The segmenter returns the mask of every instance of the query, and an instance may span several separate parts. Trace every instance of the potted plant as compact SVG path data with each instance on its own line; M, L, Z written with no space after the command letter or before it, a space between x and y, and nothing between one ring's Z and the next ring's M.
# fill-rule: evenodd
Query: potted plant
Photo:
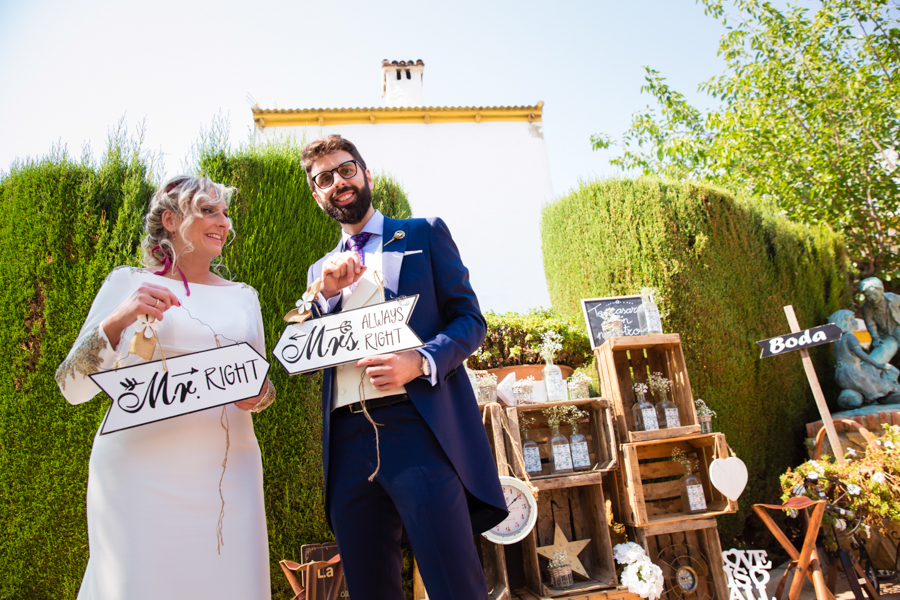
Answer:
M565 316L550 309L536 308L524 313L511 312L503 314L486 312L487 332L483 345L468 359L468 366L474 370L488 370L497 375L499 381L503 380L509 372L515 372L518 380L532 375L536 380L541 380L545 361L541 354L542 335L552 331L560 337L554 337L561 347L553 360L560 368L563 378L568 378L576 369L592 362L593 356L590 341L584 331L583 323L573 318Z

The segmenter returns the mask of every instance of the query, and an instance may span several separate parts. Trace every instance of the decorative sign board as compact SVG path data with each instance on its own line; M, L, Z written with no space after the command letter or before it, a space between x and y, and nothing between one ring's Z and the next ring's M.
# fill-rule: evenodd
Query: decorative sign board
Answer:
M732 549L722 552L722 557L724 564L724 569L727 575L729 591L729 600L768 600L766 585L770 581L769 571L772 567L771 561L767 561L767 553L763 550L742 550Z
M605 310L610 307L614 308L616 314L620 316L624 324L624 331L623 335L628 336L642 335L642 331L638 323L637 310L641 303L641 295L587 299L581 299L584 316L592 346L595 350L604 343L602 329L603 320L599 315Z
M842 335L841 329L836 324L828 324L799 332L793 333L756 342L762 349L760 358L764 358L834 342L840 339Z
M288 325L273 351L273 355L290 375L300 374L358 360L370 356L403 351L424 347L422 341L407 324L418 299L415 295L357 309L326 315L320 318L307 320L302 323Z
M167 359L164 366L162 361L154 361L123 368L91 374L90 378L111 398L112 404L101 427L101 435L256 397L261 393L270 365L248 342L236 344Z

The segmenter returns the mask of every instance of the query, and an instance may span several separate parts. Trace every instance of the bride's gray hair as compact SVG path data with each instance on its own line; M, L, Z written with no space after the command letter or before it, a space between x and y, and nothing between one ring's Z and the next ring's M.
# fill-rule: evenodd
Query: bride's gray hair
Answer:
M171 178L162 185L153 195L144 221L146 234L142 242L142 257L145 268L154 269L163 265L167 254L174 266L178 260L172 240L172 234L164 227L162 219L163 214L167 209L182 219L178 232L187 244L184 250L187 254L194 248L184 236L193 221L202 215L202 209L211 206L219 206L222 202L227 207L236 188L217 183L208 178L179 175ZM229 228L229 233L234 233L233 228Z

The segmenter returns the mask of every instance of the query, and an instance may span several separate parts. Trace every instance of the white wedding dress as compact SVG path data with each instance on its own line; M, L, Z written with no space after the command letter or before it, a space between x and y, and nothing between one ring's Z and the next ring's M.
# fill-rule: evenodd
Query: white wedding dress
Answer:
M87 512L90 557L77 600L195 600L202 599L269 600L271 595L260 448L254 432L251 414L226 404L229 443L226 469L220 486L226 452L226 433L222 406L95 437L89 465ZM152 274L143 269L120 267L111 273L99 292L73 348L55 376L65 398L72 404L84 403L102 392L86 375L144 361L138 356L126 354L136 326L127 328L114 351L99 324L142 283L168 286L182 302L182 308L172 306L164 315L158 333L166 358L216 347L214 331L223 345L246 341L265 357L262 321L256 291L244 284L217 286L191 284L188 297L183 283ZM221 532L224 543L219 547L217 535L223 496L225 505ZM161 358L158 347L153 360Z

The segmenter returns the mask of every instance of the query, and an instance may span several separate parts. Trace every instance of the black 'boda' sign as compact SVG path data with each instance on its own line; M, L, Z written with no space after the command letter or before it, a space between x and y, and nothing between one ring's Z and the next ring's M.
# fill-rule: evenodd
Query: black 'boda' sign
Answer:
M793 333L756 342L762 349L760 359L802 349L834 342L840 339L843 332L836 324L827 324L800 332Z

